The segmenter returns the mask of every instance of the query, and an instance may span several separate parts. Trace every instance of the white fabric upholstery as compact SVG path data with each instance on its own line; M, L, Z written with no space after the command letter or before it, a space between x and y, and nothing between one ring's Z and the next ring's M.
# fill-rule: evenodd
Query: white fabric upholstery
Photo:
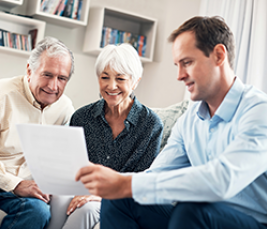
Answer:
M1 224L1 223L3 219L6 214L4 211L0 210L0 226Z

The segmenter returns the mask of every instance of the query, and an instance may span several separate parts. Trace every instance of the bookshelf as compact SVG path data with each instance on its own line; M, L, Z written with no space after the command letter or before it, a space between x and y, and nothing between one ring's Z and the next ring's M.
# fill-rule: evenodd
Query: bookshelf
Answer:
M89 18L85 34L83 49L83 52L92 55L96 56L100 53L102 49L100 45L101 44L102 32L103 27L107 27L123 31L129 32L133 34L137 34L146 36L146 49L145 56L139 58L144 63L153 61L154 48L157 25L157 20L149 17L143 16L122 10L114 8L106 7L91 7L89 14Z
M73 19L61 16L51 14L44 12L40 11L41 0L28 0L27 9L27 10L26 14L38 19L43 20L49 23L70 28L76 28L80 26L86 26L87 24L89 10L90 0L83 0L82 8L81 12L81 16L80 20Z
M38 29L38 31L36 39L36 43L43 39L45 30L46 23L42 21L37 20L30 18L15 15L6 13L0 12L0 29L2 29L6 30L10 32L21 34L28 34L29 31L33 29ZM0 46L0 51L1 53L6 52L15 54L28 55L31 53L28 51L22 50L18 50L13 48Z
M11 8L18 6L21 6L23 4L23 0L0 0L0 7L12 9Z

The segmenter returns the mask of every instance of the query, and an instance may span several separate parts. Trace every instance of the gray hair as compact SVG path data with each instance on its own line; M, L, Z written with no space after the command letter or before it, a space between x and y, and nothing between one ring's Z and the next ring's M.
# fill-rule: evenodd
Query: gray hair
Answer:
M137 52L132 45L124 43L123 44L117 45L109 45L105 46L99 55L96 61L95 68L97 76L99 77L106 67L110 67L111 68L115 71L121 74L126 74L132 77L133 83L137 83L138 79L142 77L143 69L142 64Z
M57 39L52 37L46 37L42 40L41 40L31 52L28 62L30 69L33 71L37 70L40 64L40 58L43 52L46 51L49 56L65 55L69 55L71 59L71 69L69 77L73 74L74 70L74 57L72 52L64 43Z

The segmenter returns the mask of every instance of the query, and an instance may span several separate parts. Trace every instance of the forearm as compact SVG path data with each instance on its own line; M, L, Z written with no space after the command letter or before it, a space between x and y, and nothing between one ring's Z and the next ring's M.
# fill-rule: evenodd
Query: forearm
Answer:
M3 173L1 170L0 173L0 189L1 189L7 192L12 191L16 188L15 187L24 179L21 179L21 178L8 173Z
M235 160L236 163L222 158L213 161L201 166L190 167L157 173L141 173L133 175L132 180L132 193L134 200L142 204L170 204L176 201L183 201L210 202L226 200L233 197L245 188L265 171L267 170L266 161L267 157L260 157L256 161L257 155L252 155L250 157L243 155L239 160ZM253 185L261 187L263 185L256 182ZM246 166L237 166L239 163Z

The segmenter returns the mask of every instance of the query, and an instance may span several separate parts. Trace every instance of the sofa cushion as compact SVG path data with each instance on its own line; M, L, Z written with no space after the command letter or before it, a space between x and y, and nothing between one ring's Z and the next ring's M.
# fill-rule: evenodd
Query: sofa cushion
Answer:
M1 227L1 223L3 219L6 215L6 213L4 211L0 210L0 225Z
M170 136L171 130L174 125L179 117L186 111L189 105L189 100L185 100L183 101L165 108L151 108L154 112L158 114L158 115L161 119L164 125L163 134L160 148L160 152L166 144L169 136Z

